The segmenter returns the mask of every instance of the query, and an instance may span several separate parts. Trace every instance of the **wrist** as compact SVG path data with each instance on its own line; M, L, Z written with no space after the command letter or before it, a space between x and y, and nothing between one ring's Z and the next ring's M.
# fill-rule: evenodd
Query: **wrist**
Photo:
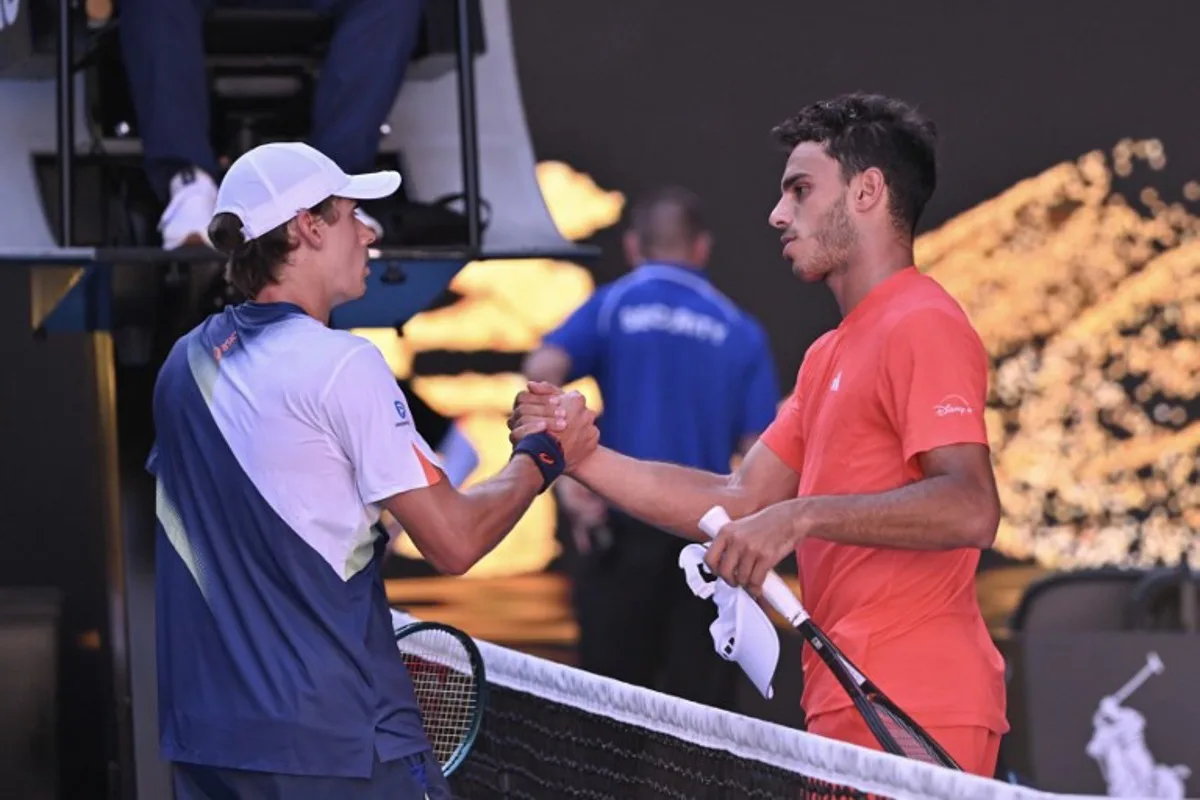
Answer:
M553 436L545 432L541 432L524 437L514 446L511 458L515 458L519 455L527 456L529 461L535 466L542 478L542 484L539 493L544 492L565 471L566 465L565 456L561 446Z
M544 490L544 476L532 458L519 458L515 452L510 456L509 469L516 484L515 489L524 495L527 491L531 490L535 496L541 494Z
M791 532L791 539L796 546L805 539L817 536L820 526L820 510L821 504L814 498L797 498L789 503L790 508L788 516Z
M587 487L589 486L589 476L595 476L603 467L603 447L597 447L592 453L569 467L566 472L575 482Z

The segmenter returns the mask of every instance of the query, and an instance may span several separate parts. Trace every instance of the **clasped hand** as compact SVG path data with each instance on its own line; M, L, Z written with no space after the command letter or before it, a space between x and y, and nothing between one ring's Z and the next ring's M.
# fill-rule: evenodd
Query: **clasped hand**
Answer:
M582 461L594 452L598 444L599 434L595 425L596 413L588 408L582 395L575 391L564 393L559 387L543 382L529 382L526 389L517 395L507 424L510 431L509 438L514 445L527 436L546 431L558 441L563 450L568 473Z

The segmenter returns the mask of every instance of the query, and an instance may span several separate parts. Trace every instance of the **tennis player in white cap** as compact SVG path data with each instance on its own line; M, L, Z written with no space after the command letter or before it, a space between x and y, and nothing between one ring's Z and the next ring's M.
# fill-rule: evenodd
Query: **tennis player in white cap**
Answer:
M401 182L394 171L352 176L306 144L282 143L260 146L235 161L221 184L209 233L215 246L228 256L227 276L250 300L213 315L176 342L158 377L153 401L157 440L147 466L157 479L157 636L161 751L173 765L176 799L225 798L438 800L452 796L423 730L417 702L395 642L380 566L388 541L373 526L385 508L397 519L434 568L460 574L500 542L532 502L559 474L594 450L598 435L581 399L565 420L534 423L500 473L462 493L450 484L431 449L414 427L408 405L381 353L365 339L327 327L331 309L364 294L372 232L355 214L356 201L389 196Z

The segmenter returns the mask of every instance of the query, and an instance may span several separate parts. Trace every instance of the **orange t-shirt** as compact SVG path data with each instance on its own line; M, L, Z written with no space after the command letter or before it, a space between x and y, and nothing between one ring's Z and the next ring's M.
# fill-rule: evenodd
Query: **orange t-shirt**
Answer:
M923 478L917 455L940 446L968 442L987 443L984 415L988 366L985 348L958 303L934 281L911 266L877 285L840 323L811 346L800 368L795 388L762 441L800 476L798 496L883 493ZM922 551L854 546L807 538L797 549L802 598L813 619L863 672L920 724L931 727L957 725L983 726L1001 734L1007 731L1003 661L988 632L978 606L974 581L979 550ZM810 718L852 705L849 697L811 648L805 648L803 705Z

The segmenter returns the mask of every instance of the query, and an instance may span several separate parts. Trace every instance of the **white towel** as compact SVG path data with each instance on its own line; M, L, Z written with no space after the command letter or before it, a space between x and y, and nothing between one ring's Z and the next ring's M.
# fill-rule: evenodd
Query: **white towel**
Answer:
M772 680L778 663L780 645L777 632L766 613L744 589L732 587L712 574L702 563L708 546L699 543L686 546L681 551L678 562L685 575L689 588L697 597L713 600L717 608L717 619L709 626L716 651L723 658L737 663L764 697L770 700L773 696Z

